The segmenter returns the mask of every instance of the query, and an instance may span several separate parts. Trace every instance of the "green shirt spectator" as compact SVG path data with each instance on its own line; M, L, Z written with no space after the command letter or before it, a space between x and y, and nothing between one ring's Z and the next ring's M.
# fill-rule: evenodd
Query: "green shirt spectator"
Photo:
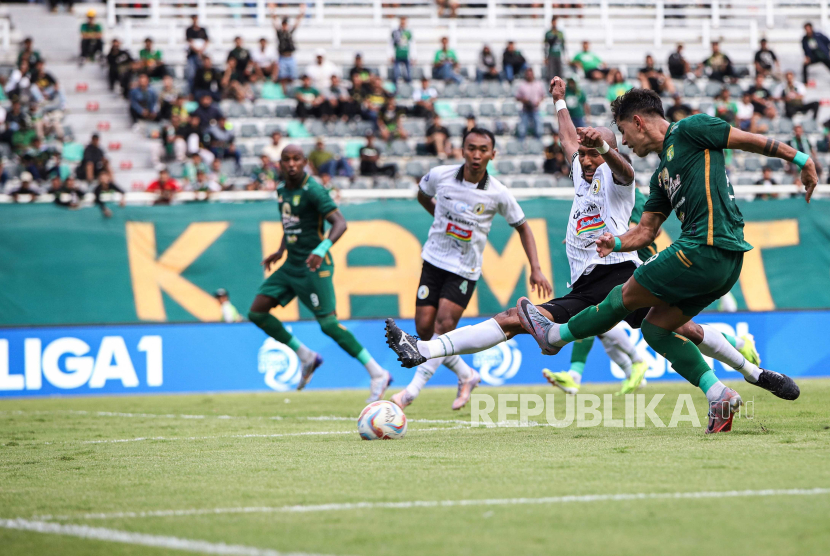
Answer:
M459 62L456 54L454 50L448 48L446 49L442 49L437 51L434 58L434 66L440 66L448 62L455 64Z
M93 21L89 21L82 24L80 30L82 38L88 39L92 39L101 38L102 32L102 26L98 23Z
M602 64L602 61L595 53L583 51L574 56L573 61L575 63L579 63L583 69L584 72L589 72L599 68Z
M162 54L160 50L151 48L144 48L140 50L139 55L141 61L153 60L158 63L160 63L162 59Z
M613 101L634 87L626 81L624 81L620 83L614 83L609 86L606 97L609 102Z
M582 119L584 124L585 111L584 107L587 102L587 98L584 92L577 86L575 81L570 77L567 82L565 97L565 101L572 119L577 127L582 127L576 122Z
M311 86L301 86L296 88L294 92L296 97L304 103L309 104L313 103L316 98L320 95L319 91L315 88Z

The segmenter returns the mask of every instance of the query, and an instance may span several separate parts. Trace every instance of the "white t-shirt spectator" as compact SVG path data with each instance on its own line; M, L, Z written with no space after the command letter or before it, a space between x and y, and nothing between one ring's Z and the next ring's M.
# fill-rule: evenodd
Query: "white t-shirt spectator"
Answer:
M277 57L276 50L270 46L267 46L264 52L260 48L256 48L250 51L251 59L261 68L267 68L277 61Z
M331 85L331 77L334 75L340 76L341 74L340 70L335 64L325 59L322 64L317 64L316 62L307 66L305 73L310 77L313 85L318 91L322 91Z
M421 88L416 89L413 93L412 97L413 101L418 102L431 100L435 100L438 96L438 92L435 88L430 86L425 89Z

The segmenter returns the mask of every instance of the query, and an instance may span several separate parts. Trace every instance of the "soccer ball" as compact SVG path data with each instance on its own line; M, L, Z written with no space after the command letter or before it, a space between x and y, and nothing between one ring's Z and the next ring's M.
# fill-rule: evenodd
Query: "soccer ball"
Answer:
M396 404L385 400L380 400L370 404L363 409L358 418L358 431L361 437L365 440L388 439L396 439L401 438L405 435L407 428L407 420L405 414Z

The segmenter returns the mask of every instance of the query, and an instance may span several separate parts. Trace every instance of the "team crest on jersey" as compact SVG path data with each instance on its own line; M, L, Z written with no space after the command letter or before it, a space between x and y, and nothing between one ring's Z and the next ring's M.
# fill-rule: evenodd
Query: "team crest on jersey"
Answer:
M587 233L598 231L605 227L605 224L600 215L589 215L577 220L576 225L576 234L581 235Z
M667 150L666 156L668 161L672 161L674 156L674 150L673 145L670 145Z
M596 176L593 180L591 186L591 193L595 195L598 195L601 189L601 181L599 176Z
M292 202L294 206L298 206L300 202L301 198L301 195L294 195L292 201Z
M483 213L485 209L485 205L482 203L477 203L473 208L473 213L477 215L479 215Z
M446 230L446 234L451 237L465 242L470 242L472 238L472 230L465 229L451 222L448 222Z

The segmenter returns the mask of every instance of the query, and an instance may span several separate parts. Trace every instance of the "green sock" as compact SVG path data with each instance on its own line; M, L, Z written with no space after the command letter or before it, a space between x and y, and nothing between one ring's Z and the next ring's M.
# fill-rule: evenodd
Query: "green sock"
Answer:
M622 284L613 289L605 299L599 305L588 307L570 319L568 323L561 326L559 331L562 339L569 342L607 332L632 312L624 307L622 299Z
M571 356L570 370L582 375L587 361L588 356L592 348L595 338L594 336L580 340L576 340L574 343Z
M372 358L372 357L368 351L364 347L357 355L356 357L359 362L364 365L366 365Z
M336 316L331 315L317 319L322 331L327 335L336 341L341 348L353 357L358 358L362 357L361 353L366 351L360 343L356 339L352 333L340 324ZM366 352L368 357L367 361L372 357ZM362 360L361 363L366 363Z
M296 351L297 347L301 344L291 333L287 331L281 322L269 313L249 312L248 316L249 320L259 327L267 334L279 342L287 345Z
M712 370L709 370L701 376L699 382L699 387L705 395L709 389L715 384L720 381Z
M737 349L736 342L737 344L737 339L733 336L725 333L721 333L724 337L731 345Z
M641 329L644 338L655 351L670 361L674 370L694 386L699 386L703 389L704 385L701 379L709 372L713 378L715 376L704 359L696 345L688 339L673 332L657 326L647 321L643 321ZM717 379L710 383L707 377L704 393Z

